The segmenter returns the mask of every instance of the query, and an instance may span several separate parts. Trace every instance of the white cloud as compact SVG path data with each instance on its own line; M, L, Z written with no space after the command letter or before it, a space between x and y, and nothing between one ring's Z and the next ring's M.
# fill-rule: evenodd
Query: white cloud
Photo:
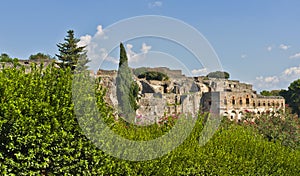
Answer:
M300 66L296 67L292 67L287 69L283 72L285 76L300 76Z
M104 35L104 31L103 30L102 25L98 25L97 27L97 31L95 35L97 36L101 36Z
M276 76L270 76L265 78L264 77L264 81L267 83L269 83L274 84L279 82L279 78Z
M154 2L148 3L148 6L149 8L160 7L163 5L162 1L156 1Z
M290 59L299 58L300 58L300 53L297 53L289 57Z
M78 46L83 47L81 46L86 46L90 44L92 37L89 35L84 35L86 36L81 36L80 39L79 43L78 41Z
M142 47L140 51L145 54L149 53L147 52L153 47L149 45L148 47L145 42L144 44L143 42Z
M145 58L145 54L147 54L152 47L152 46L149 45L149 46L145 43L143 43L140 50L142 52L138 53L134 52L133 49L133 45L131 44L126 44L126 50L129 63L136 62L138 62Z
M279 46L280 49L286 50L290 48L292 46L281 44Z
M286 89L289 85L292 82L300 77L300 64L299 66L291 67L286 69L278 75L264 77L262 76L256 77L255 82L254 80L253 84L256 88L263 89L280 89L284 88Z
M247 57L247 55L246 54L242 54L241 57L243 59Z
M280 82L280 78L277 76L270 76L266 77L260 76L255 78L257 79L254 81L254 85L258 88L265 89L272 89L277 87L279 82Z
M133 46L132 44L126 44L126 51L129 63L130 62L137 62L138 60L139 59L135 56L138 55L132 50Z
M271 84L278 83L279 82L279 78L276 76L270 76L266 77L260 76L255 78L257 79L256 80L261 83L264 84Z
M115 58L108 55L107 49L100 45L102 44L101 40L106 39L107 39L107 35L106 37L105 32L100 24L97 27L97 30L94 35L89 35L81 36L78 45L81 46L86 46L87 54L88 58L92 61L87 65L91 68L88 69L97 70L100 65L104 60L110 62L114 64L118 64L118 59Z
M108 37L103 29L102 25L97 25L97 30L93 36L89 35L81 36L78 45L81 46L86 46L86 47L88 58L92 60L93 61L87 65L89 65L91 69L99 69L94 67L98 66L104 61L109 62L116 65L119 63L119 58L115 56L114 57L108 52L108 48L105 48L105 45L103 45L103 41L107 39ZM133 45L128 43L125 47L126 47L126 50L129 63L138 62L144 59L146 54L151 50L152 46L145 44L147 43L142 43L140 50L141 51L140 53L133 51L134 47Z
M191 72L192 74L196 76L197 75L198 76L207 75L208 73L208 72L207 68L203 68L201 69L193 69Z
M268 46L267 49L269 51L270 51L274 48L272 46Z

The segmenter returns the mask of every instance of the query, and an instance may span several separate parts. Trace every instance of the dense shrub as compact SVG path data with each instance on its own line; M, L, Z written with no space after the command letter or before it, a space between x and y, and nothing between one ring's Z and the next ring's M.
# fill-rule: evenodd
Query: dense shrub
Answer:
M156 80L161 81L168 80L169 78L166 74L159 72L152 71L149 71L142 73L139 75L138 74L138 78L145 78L147 80Z
M101 165L108 165L104 159L105 155L99 150L83 135L73 114L73 106L71 95L71 91L72 75L70 69L62 70L57 69L51 66L44 70L40 66L32 65L30 73L25 74L25 69L2 69L0 73L0 92L1 96L0 103L0 170L1 175L11 174L22 175L34 175L51 173L56 175L84 173L101 173L101 169ZM95 164L100 166L96 169Z
M255 132L262 135L265 139L271 142L276 142L280 143L284 146L290 147L294 149L300 149L300 125L299 120L295 115L284 113L270 113L268 114L263 114L256 118L254 122L249 121L245 121L244 125L249 126L253 128Z
M214 72L210 72L209 75L208 73L206 77L211 78L227 79L229 79L230 75L228 72L220 71L216 71Z

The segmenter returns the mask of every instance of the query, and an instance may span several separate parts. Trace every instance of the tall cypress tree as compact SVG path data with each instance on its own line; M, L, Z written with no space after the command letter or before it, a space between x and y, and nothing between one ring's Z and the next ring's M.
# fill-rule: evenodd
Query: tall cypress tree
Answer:
M138 87L136 83L133 79L133 74L131 70L128 66L128 60L127 56L126 51L122 43L120 43L120 58L118 72L116 80L117 88L117 96L119 107L119 111L127 120L132 121L135 116L135 111L138 107L137 103L136 102L138 90Z
M64 68L69 67L74 68L75 66L83 68L85 64L89 62L89 61L87 58L85 48L87 46L83 46L79 47L78 44L78 43L80 40L74 37L74 32L73 30L69 30L67 35L64 39L65 41L66 42L57 44L57 45L59 52L60 53L55 55L59 58L58 59L62 61L61 67Z

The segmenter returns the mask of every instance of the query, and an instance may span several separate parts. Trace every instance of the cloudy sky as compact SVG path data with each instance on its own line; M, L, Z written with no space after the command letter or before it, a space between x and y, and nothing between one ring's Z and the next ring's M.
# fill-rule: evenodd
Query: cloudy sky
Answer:
M219 59L223 69L231 74L230 78L253 84L256 90L271 89L286 89L293 80L300 78L300 0L255 0L249 1L229 0L195 1L189 0L185 1L163 0L125 0L121 1L111 0L90 0L86 1L72 0L59 1L55 0L48 1L32 0L23 1L12 0L1 2L0 19L1 23L0 32L0 53L6 53L13 57L26 59L32 54L39 52L54 55L58 53L56 44L63 41L67 30L73 29L77 38L81 39L80 44L87 46L89 56L93 59L106 57L100 67L111 69L117 68L118 58L118 48L107 49L102 47L99 38L106 41L111 39L108 28L121 20L144 15L159 15L173 18L191 26L201 33L213 48ZM195 62L195 56L188 49L181 46L178 42L160 38L150 37L140 37L123 41L130 59L131 67L146 66L168 66L172 68L181 69L187 74L203 75L209 70L199 63ZM193 36L183 31L180 36L188 38ZM118 29L122 34L130 32ZM142 30L143 25L134 28ZM156 24L153 29L161 26Z

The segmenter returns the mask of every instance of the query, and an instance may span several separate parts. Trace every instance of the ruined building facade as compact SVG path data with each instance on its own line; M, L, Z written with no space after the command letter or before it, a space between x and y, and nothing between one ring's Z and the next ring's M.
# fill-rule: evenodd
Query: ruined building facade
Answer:
M243 115L248 112L259 115L263 113L285 111L285 99L280 96L263 96L257 93L252 89L252 85L243 83L233 80L225 80L211 79L205 82L210 88L210 92L204 93L200 103L203 105L204 111L212 110L221 115L227 116L232 119L240 120Z
M134 77L135 80L139 86L140 91L139 92L138 102L139 108L136 112L137 115L142 115L149 118L150 120L167 115L183 113L192 115L194 116L201 112L205 111L219 114L227 117L233 120L240 120L245 112L250 112L254 114L259 114L267 112L271 112L284 111L285 101L283 97L278 96L262 96L258 94L252 89L252 85L233 80L206 78L208 77L185 77L179 69L174 71L164 67L160 67L158 68L146 68L150 71L155 71L164 73L169 76L169 80L165 81L161 81L141 79ZM117 71L113 70L109 71L105 70L99 70L96 76L101 78L101 84L107 88L106 101L113 106L117 108L118 104L116 94L116 81Z

